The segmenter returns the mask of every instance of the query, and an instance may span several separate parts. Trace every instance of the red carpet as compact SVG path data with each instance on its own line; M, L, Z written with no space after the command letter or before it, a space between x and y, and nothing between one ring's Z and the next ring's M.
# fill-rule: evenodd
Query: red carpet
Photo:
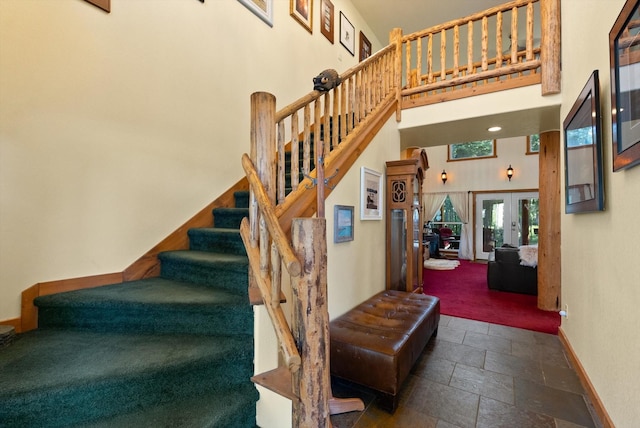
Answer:
M560 323L560 315L556 312L542 311L537 308L537 296L491 290L487 286L487 265L462 260L459 267L453 270L436 270L424 269L424 293L440 297L441 310L442 314L520 328L552 334L557 334Z

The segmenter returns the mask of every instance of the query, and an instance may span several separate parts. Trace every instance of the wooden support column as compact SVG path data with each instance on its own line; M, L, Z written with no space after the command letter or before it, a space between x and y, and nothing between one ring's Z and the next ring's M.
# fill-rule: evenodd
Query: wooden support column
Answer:
M300 399L293 401L292 424L294 428L303 427L331 427L329 402L331 397L329 356L329 322L327 292L327 263L326 220L322 218L299 218L292 221L292 244L303 269L301 275L293 286L292 322L294 338L301 357L301 365L299 370L293 374L293 384L294 394Z
M541 14L541 27L543 30L541 36L541 84L542 96L559 93L561 89L561 17L560 0L540 0Z
M554 311L560 309L561 284L561 231L560 226L561 222L560 171L560 131L548 131L540 134L539 171L539 240L538 263L538 308L545 310Z

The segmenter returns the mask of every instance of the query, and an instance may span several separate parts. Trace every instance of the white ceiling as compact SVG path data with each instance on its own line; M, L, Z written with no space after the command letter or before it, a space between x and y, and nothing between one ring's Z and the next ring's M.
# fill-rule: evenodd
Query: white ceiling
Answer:
M471 118L454 122L446 122L413 128L406 128L401 131L402 147L414 146L417 141L423 141L424 146L497 138L528 135L550 129L559 129L559 108L546 108L522 110L502 114ZM404 34L408 34L455 19L462 18L507 2L507 0L351 0L380 42L384 45L388 43L390 31L394 28L402 28ZM485 130L495 123L508 124L508 129L496 134L490 134ZM474 97L479 103L483 103L483 96Z

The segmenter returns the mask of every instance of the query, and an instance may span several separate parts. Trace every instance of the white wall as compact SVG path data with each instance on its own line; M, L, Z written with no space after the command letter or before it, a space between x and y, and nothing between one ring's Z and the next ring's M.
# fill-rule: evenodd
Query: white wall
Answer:
M538 154L526 155L526 136L518 137L500 139L496 140L496 149L497 157L459 161L447 161L448 146L426 147L429 163L429 168L426 173L423 187L425 192L494 191L512 191L538 188ZM507 177L506 171L510 164L514 168L514 174L510 182ZM447 173L446 185L442 183L441 174L444 169Z
M562 327L616 427L636 427L640 418L638 402L640 387L637 381L640 375L640 342L635 339L640 328L640 290L637 271L640 230L635 223L640 211L640 167L612 173L611 109L608 34L625 1L621 0L562 0L562 96L561 121L565 117L594 69L599 70L603 119L604 155L605 211L597 213L562 215L562 305L568 305L569 317L562 320Z

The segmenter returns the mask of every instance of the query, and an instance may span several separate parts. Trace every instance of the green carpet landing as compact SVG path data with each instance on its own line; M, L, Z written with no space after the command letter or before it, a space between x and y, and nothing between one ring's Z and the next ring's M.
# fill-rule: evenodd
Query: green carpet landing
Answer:
M161 277L39 297L35 302L39 312L39 326L37 330L17 335L10 346L0 348L0 427L255 427L257 391L249 379L253 374L253 312L247 297L248 262L240 236L239 225L242 218L248 215L248 192L237 192L235 208L214 209L215 228L189 230L190 250L160 253Z

